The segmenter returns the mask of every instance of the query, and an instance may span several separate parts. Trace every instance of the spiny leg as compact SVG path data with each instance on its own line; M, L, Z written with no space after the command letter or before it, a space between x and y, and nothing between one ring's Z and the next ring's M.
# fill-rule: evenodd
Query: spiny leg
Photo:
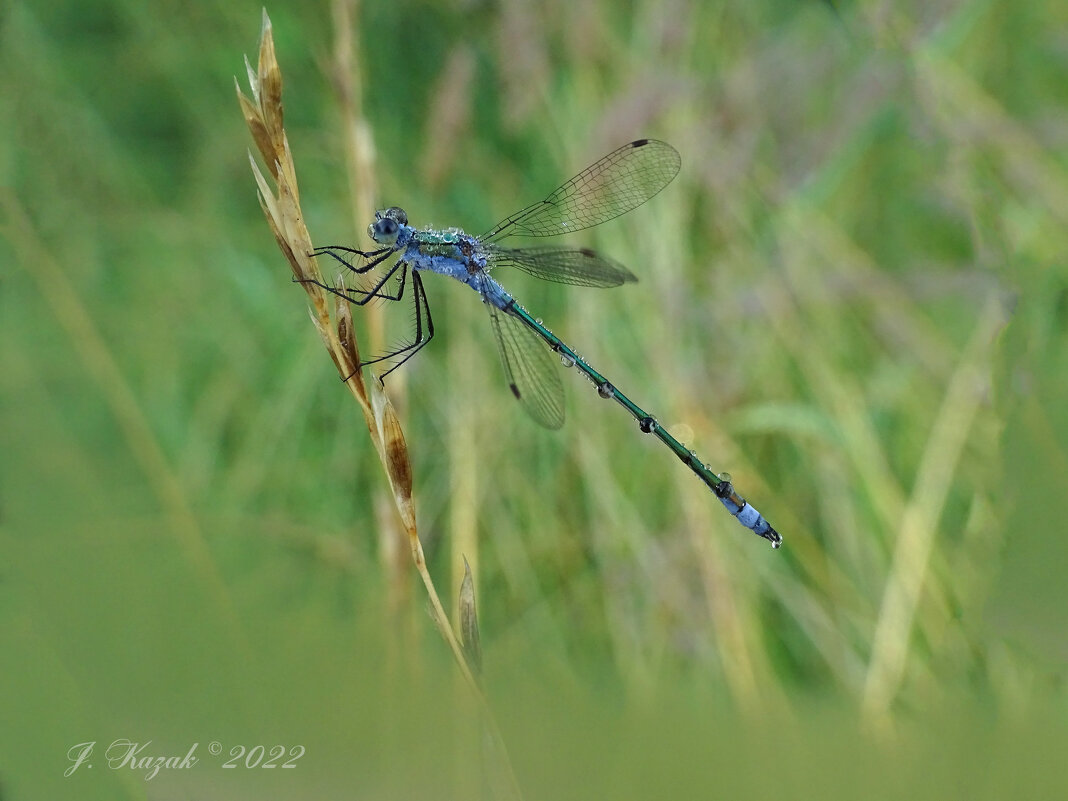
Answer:
M360 275L367 273L383 262L393 252L393 248L383 248L378 250L366 252L342 246L326 246L318 248L308 255L315 257L322 255L328 255L354 273ZM339 255L336 251L352 254L365 259L371 259L367 263L359 267L355 266L351 261Z
M425 291L419 272L412 270L413 299L415 318L415 336L413 341L403 347L383 356L362 363L366 365L392 359L404 354L402 358L379 376L382 381L386 376L406 362L428 343L434 335L434 327Z
M397 261L370 290L347 288L342 291L314 279L293 279L298 283L309 283L317 286L356 305L363 306L373 299L381 299L391 301L400 301L403 295L407 273L407 262ZM395 275L399 268L401 272L397 291L395 295L381 292L382 287ZM364 297L355 297L359 295Z
M403 364L420 349L428 343L434 334L433 323L425 291L419 274L412 270L413 300L415 316L415 335L413 341L402 347L375 358L361 361L359 367L393 359L402 354L403 358L380 375L380 380ZM372 289L366 291L348 288L342 291L313 279L293 279L300 283L311 283L356 305L362 306L375 298L399 302L403 297L409 267L405 261L398 261ZM396 295L381 292L382 287L399 269L400 273ZM352 293L363 294L362 298L355 297ZM344 378L347 382L351 375Z
M347 288L340 290L313 279L295 279L302 283L312 283L356 305L363 306L373 299L398 301L402 299L406 281L408 264L403 260L398 260L371 289ZM392 359L404 353L404 357L379 377L383 378L405 362L428 342L433 335L433 324L422 281L413 269L412 274L416 331L414 340L405 346L370 360L361 361L360 367ZM342 246L332 246L316 249L311 256L329 255L355 274L361 275L371 271L394 253L393 248L386 248L376 251L366 252ZM372 259L367 264L357 267L334 251L338 251ZM396 295L381 290L395 274L399 268L400 274Z

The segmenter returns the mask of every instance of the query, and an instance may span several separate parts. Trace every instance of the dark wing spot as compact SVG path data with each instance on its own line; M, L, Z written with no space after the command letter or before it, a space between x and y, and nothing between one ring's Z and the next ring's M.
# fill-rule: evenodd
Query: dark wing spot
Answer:
M592 250L588 248L580 248L579 252L583 255L588 258L596 258L596 253Z
M516 399L520 399L521 397L520 391L515 383L511 383L510 388L512 392Z
M633 147L640 147L645 145L649 143L648 139L635 140L635 141L631 143Z

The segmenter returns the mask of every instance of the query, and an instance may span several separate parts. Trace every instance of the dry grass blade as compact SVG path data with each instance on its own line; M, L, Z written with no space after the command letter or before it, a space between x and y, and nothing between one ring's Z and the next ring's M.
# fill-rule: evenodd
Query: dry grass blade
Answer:
M295 166L283 125L284 116L281 100L282 76L276 57L270 20L264 11L259 58L256 71L245 61L252 97L246 97L235 83L239 103L247 125L263 160L268 166L275 184L274 192L250 153L253 172L257 183L259 198L269 225L298 282L304 287L312 306L313 321L341 375L359 402L377 451L382 452L368 395L359 366L358 354L350 318L342 318L335 312L336 324L332 319L322 276L314 259L309 254L315 250L301 214Z
M408 531L415 531L416 523L412 493L412 472L409 453L399 419L393 406L385 392L384 386L380 380L375 380L372 386L372 406L382 449L382 458L402 521Z
M252 100L237 90L240 107L256 146L271 172L275 187L274 191L250 154L252 168L265 217L295 277L309 296L312 320L341 376L360 404L370 436L388 477L396 509L407 534L413 561L429 596L433 618L452 651L463 676L476 695L501 755L498 772L505 777L506 796L518 799L521 795L496 726L464 651L452 629L427 567L416 523L411 462L400 420L380 381L375 381L369 394L360 367L360 357L349 304L343 299L344 284L338 279L332 316L324 281L311 254L315 250L301 214L295 167L284 128L281 98L282 77L275 53L270 20L264 12L258 65L255 72L246 61Z
M470 566L466 558L464 558L464 577L462 581L459 596L460 623L462 644L469 663L476 677L481 673L482 656L475 598L474 582Z

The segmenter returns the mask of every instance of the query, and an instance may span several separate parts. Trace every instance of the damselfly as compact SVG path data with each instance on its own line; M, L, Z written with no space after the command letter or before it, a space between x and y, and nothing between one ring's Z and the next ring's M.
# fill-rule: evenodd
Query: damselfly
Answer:
M674 148L659 140L641 139L618 148L536 203L509 216L480 237L471 236L456 228L440 230L415 228L409 224L406 212L397 206L377 211L367 233L379 247L368 252L339 246L320 248L313 255L330 255L360 279L360 285L340 291L323 284L323 288L361 306L375 299L401 301L410 270L414 311L414 335L410 342L366 363L393 362L382 378L428 343L435 332L420 273L431 272L455 278L478 292L489 312L491 325L511 391L535 421L548 429L558 429L564 421L563 386L552 353L566 366L576 366L595 386L601 397L617 401L635 418L642 432L655 435L714 492L723 504L745 527L779 547L783 538L735 491L727 473L718 475L655 420L521 306L490 274L501 267L514 267L542 279L580 286L610 287L637 280L627 268L586 248L548 246L509 248L496 244L509 236L553 236L593 227L630 211L660 192L678 174L682 159Z

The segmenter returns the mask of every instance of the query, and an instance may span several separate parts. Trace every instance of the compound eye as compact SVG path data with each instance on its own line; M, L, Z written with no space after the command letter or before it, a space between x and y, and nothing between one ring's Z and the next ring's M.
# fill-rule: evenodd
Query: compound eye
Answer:
M396 242L399 232L399 226L397 222L389 217L383 217L370 227L370 232L371 236L376 242L386 245L390 245Z
M402 225L407 225L408 219L405 211L399 207L391 207L386 213L387 216Z

